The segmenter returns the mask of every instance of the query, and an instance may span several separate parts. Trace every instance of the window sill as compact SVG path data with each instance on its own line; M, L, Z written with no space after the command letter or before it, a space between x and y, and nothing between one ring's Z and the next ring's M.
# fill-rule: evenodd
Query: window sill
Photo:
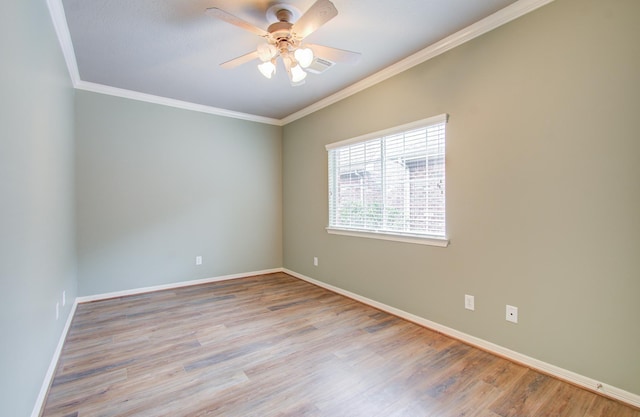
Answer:
M392 234L393 233L367 231L347 229L332 228L328 227L326 229L329 234L343 235L347 236L367 238L386 240L408 243L418 244L441 247L447 247L449 243L448 238L430 237L426 237L414 235Z

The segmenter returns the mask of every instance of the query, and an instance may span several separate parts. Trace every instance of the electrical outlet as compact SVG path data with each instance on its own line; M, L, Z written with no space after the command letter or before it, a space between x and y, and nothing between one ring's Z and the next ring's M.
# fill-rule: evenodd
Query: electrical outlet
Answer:
M198 265L202 265L202 256L196 256L195 260L195 264Z
M514 323L518 323L518 308L514 306L508 305L506 305L506 320Z
M313 261L314 266L318 266L318 257L315 257L314 256Z
M466 293L465 298L465 308L472 311L475 310L475 306L474 297L473 295L467 295Z

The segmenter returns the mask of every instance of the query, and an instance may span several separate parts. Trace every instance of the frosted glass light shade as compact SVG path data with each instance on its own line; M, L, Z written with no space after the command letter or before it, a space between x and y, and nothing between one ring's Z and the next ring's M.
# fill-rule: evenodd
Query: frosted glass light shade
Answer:
M309 48L300 48L295 50L294 54L295 58L299 64L303 68L307 68L312 62L314 58L313 51Z
M259 72L260 71L266 78L270 79L276 71L276 67L273 62L269 61L268 61L258 65Z
M302 68L300 65L297 65L291 68L291 82L295 84L296 83L298 83L302 81L306 78L307 74Z
M261 61L265 62L269 61L276 55L277 51L277 49L273 45L265 43L263 43L258 45L257 50L258 56Z

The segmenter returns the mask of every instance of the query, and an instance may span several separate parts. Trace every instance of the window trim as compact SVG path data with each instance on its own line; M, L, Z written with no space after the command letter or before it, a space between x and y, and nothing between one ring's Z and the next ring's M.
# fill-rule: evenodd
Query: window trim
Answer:
M398 232L394 233L375 231L368 231L352 229L330 227L326 227L326 229L329 234L342 235L346 236L368 238L401 242L426 245L440 247L447 247L449 244L449 239L447 238L423 236L421 235L403 234Z
M354 229L343 227L327 226L326 229L329 234L343 235L347 236L377 239L435 246L440 247L447 247L449 244L449 237L410 234L408 233ZM427 125L431 125L441 123L447 123L449 115L445 113L387 129L370 133L325 145L326 151L328 152L334 149L353 144L392 135L403 132L421 128Z

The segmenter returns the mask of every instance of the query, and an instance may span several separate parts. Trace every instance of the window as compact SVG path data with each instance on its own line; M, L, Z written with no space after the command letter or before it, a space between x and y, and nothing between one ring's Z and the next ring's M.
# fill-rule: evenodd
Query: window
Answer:
M445 127L448 115L441 115L390 129L327 145L329 176L329 219L328 232L444 246L448 244L446 233L445 204Z

